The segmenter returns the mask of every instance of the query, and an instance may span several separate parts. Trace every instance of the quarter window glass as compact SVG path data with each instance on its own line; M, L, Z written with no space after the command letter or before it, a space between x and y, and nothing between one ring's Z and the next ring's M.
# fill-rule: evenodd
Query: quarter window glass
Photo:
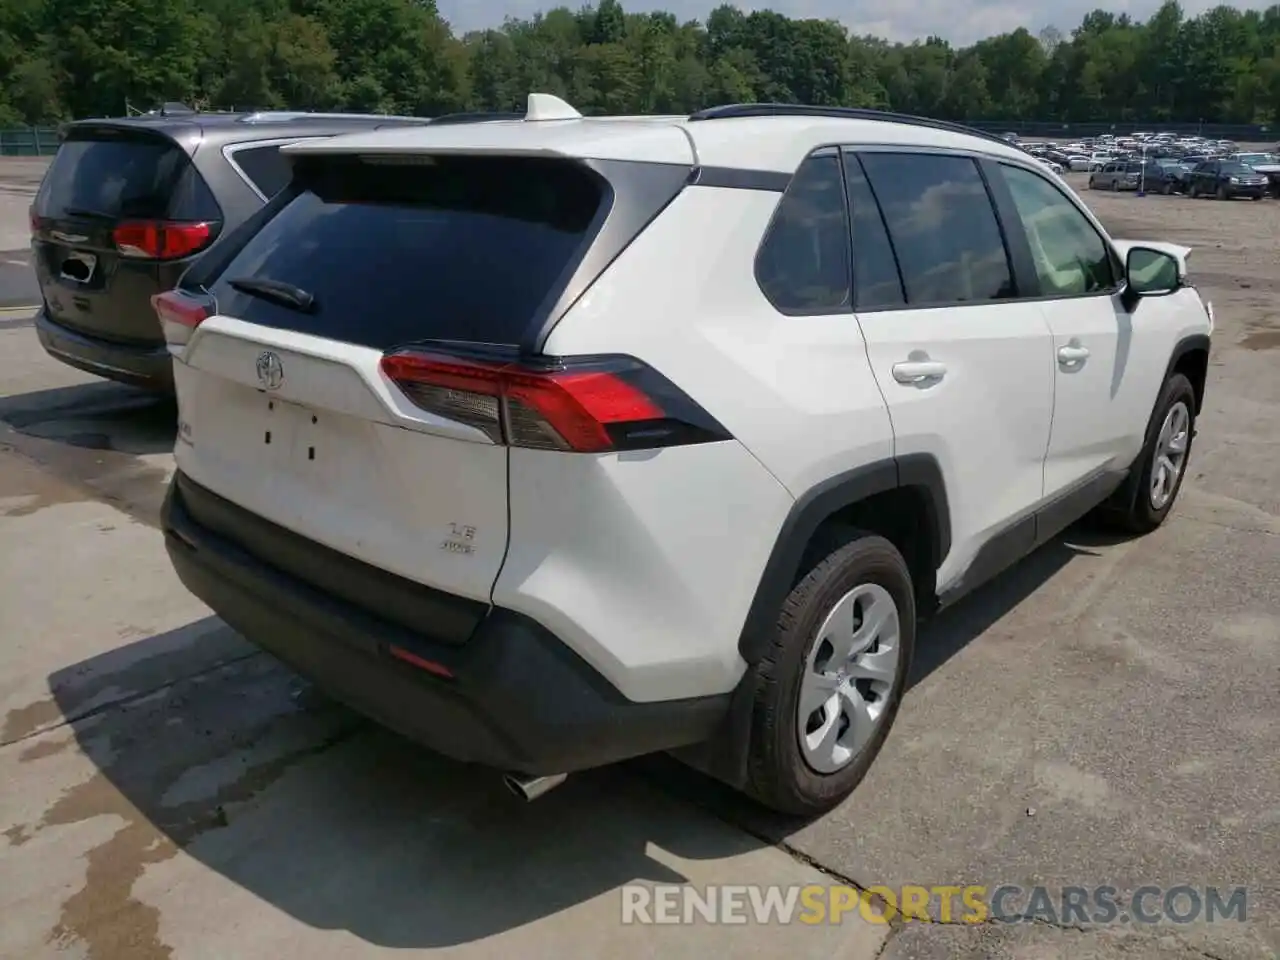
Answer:
M902 274L908 303L913 306L992 301L1013 297L1014 289L1011 270L995 212L975 162L970 158L925 154L866 153L860 158L882 210Z
M1080 295L1110 291L1115 281L1111 255L1105 242L1090 222L1064 194L1043 178L1021 167L1004 166L1004 175L1025 230L1043 295L1050 296Z
M233 153L233 161L267 198L272 197L288 184L291 174L291 170L287 161L281 154L278 144L277 145L242 148Z
M778 206L758 254L756 265L757 282L768 299L780 312L792 314L834 313L850 309L851 287L848 220L841 178L840 160L833 153L809 157L798 168Z

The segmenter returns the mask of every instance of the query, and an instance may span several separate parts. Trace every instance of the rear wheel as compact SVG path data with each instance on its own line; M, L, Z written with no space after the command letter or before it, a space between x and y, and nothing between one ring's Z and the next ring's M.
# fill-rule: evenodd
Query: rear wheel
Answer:
M793 589L781 607L771 646L756 668L757 680L750 747L748 792L762 804L786 814L813 817L843 802L862 779L883 745L900 703L911 663L916 631L914 591L906 563L892 543L878 536L850 529L831 541L824 554Z
M1169 377L1162 390L1149 426L1146 442L1137 462L1132 466L1129 480L1099 512L1100 519L1108 525L1128 533L1145 534L1159 527L1172 509L1184 478L1195 430L1196 396L1190 381L1183 374L1175 373Z
M1225 185L1219 184L1215 195L1217 200L1224 201L1229 199L1228 193Z
M1187 192L1189 197L1194 199L1199 197L1199 185L1193 182L1189 187Z

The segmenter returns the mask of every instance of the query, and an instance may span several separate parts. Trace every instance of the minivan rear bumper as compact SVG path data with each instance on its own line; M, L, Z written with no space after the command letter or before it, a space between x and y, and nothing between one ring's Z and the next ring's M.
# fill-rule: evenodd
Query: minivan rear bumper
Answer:
M55 322L43 308L36 316L35 325L38 338L45 351L57 360L95 375L149 389L167 392L173 392L172 359L165 345L152 346L126 345L86 335Z
M583 660L530 617L498 608L489 609L464 644L441 640L382 618L376 611L334 596L250 554L233 538L212 531L197 521L187 500L216 502L221 522L232 512L236 523L252 528L242 542L260 542L276 526L227 502L178 472L172 480L161 515L168 553L182 583L240 633L358 711L428 747L458 760L531 775L571 772L706 741L719 728L728 710L730 695L646 703L630 702ZM436 669L425 669L391 655L393 646ZM311 563L322 563L331 550L316 543ZM350 565L351 557L332 556L333 563Z

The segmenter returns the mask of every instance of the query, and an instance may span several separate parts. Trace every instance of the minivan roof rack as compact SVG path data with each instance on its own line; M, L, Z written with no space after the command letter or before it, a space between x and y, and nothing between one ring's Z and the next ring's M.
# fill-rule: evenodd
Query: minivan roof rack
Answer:
M244 123L275 122L287 122L310 119L325 120L341 120L345 119L372 120L427 123L427 118L418 117L361 113L325 112L294 111L264 110L248 114L239 120Z
M1008 142L998 135L959 123L867 108L817 106L811 105L772 103L744 103L714 107L693 113L687 118L692 121L779 116L812 117L864 120L898 123L975 136L1008 146Z

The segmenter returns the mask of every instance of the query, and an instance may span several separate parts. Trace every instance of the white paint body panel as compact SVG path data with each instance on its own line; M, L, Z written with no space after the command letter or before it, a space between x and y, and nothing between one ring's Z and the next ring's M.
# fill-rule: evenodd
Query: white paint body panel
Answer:
M416 582L487 603L507 545L507 451L474 429L416 411L380 374L378 351L217 316L202 323L174 364L181 427L175 453L178 468L195 481L236 504L316 542ZM267 393L257 387L256 360L265 348L279 355L286 377L278 390ZM475 532L460 544L471 551L444 548L466 526Z
M575 455L528 449L511 450L511 548L493 592L495 605L527 614L552 632L633 701L656 701L731 691L746 667L738 653L738 638L763 568L793 499L738 442L723 442L625 454Z
M1007 302L928 309L862 313L859 318L872 368L884 394L892 421L895 454L901 456L920 453L934 455L942 468L952 526L952 545L938 572L938 589L943 590L962 575L983 544L1011 520L1032 510L1043 498L1043 466L1053 412L1054 364L1049 330L1037 303ZM909 359L940 361L947 370L942 378L919 385L898 383L892 367Z

